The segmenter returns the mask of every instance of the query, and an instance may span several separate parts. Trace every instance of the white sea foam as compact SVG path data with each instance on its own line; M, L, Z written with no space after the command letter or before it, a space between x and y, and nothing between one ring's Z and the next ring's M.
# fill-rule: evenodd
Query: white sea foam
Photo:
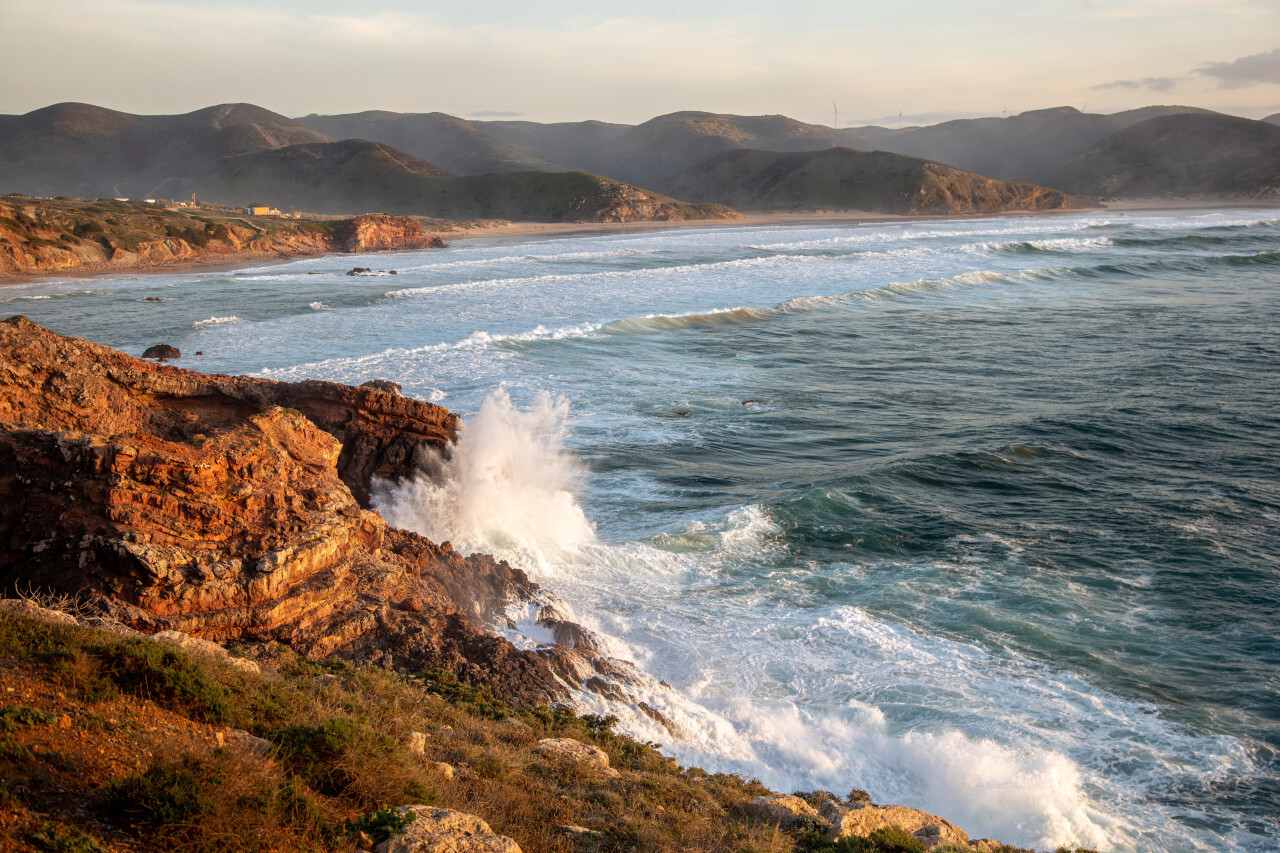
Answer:
M1191 777L1237 778L1250 772L1251 760L1239 743L1165 722L1149 705L1103 693L1069 672L1054 671L1009 653L918 632L854 606L798 606L790 595L792 573L806 571L783 558L764 584L743 580L743 570L780 546L771 544L778 527L761 506L744 506L723 517L696 520L647 542L601 543L575 497L582 472L564 448L567 408L543 394L524 412L516 408L505 391L497 391L466 424L452 460L407 485L379 487L374 501L391 523L508 559L580 605L571 617L603 636L608 652L634 661L654 675L626 686L627 702L610 701L588 690L574 694L580 710L617 715L624 732L664 744L664 751L686 763L751 775L780 790L864 787L880 802L898 802L943 814L974 833L1042 847L1076 843L1102 850L1148 850L1157 834L1189 852L1211 849L1152 808L1149 799ZM533 612L513 614L509 639L530 648L555 641ZM954 539L959 547L1019 554L1019 544L992 535ZM1118 754L1130 765L1124 783L1099 773Z
M333 358L281 368L266 368L259 371L258 375L277 378L303 377L321 374L336 376L349 376L354 372L385 364L401 368L406 359L425 354L456 350L479 349L506 343L519 343L543 340L560 340L589 337L601 328L600 324L584 323L569 327L551 328L541 325L523 332L503 333L480 330L473 332L464 339L450 343L440 343L405 349L393 348L357 356Z
M438 541L449 541L466 552L484 549L523 558L521 562L543 563L547 550L589 542L594 538L594 529L574 498L581 472L564 447L568 404L541 393L525 412L516 408L503 388L488 395L479 412L465 423L451 458L441 468L398 486L384 485L376 490L374 503L391 524L413 530Z
M321 301L314 301L309 304L309 307L313 310L324 310L329 308L330 306L325 303Z
M196 329L220 325L243 322L245 321L237 316L229 316L221 317L215 316L191 324L191 328Z

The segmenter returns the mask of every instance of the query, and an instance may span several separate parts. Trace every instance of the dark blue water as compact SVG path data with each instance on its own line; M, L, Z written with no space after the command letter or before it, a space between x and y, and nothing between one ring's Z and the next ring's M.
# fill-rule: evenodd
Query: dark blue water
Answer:
M318 259L239 273L106 279L11 291L9 307L53 328L135 351L161 339L207 354L189 366L286 378L391 379L470 416L454 481L389 498L383 510L403 524L520 562L647 671L681 691L649 698L684 727L678 739L631 707L608 709L682 759L750 774L780 788L867 788L876 798L941 812L974 833L1026 844L1081 843L1114 850L1277 850L1280 823L1280 212L1223 211L675 231L516 244L474 243L439 253L393 256L399 276L344 281L342 259Z

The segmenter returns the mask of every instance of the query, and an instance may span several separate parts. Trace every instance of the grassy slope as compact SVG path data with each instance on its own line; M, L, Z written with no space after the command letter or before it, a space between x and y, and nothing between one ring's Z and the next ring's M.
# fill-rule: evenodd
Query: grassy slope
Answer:
M328 141L323 134L268 110L248 104L229 104L206 108L182 115L146 117L75 103L55 105L20 116L0 116L0 192L20 191L38 195L71 195L84 197L183 198L190 195L192 181L215 167L220 158L259 150L303 143Z
M1280 127L1263 122L1212 113L1160 116L1114 133L1054 173L1054 184L1078 193L1135 197L1162 196L1197 197L1274 197L1280 194Z
M341 225L341 221L292 220L273 217L243 217L238 210L223 208L193 208L170 210L140 202L122 202L111 199L87 200L57 199L38 199L16 195L0 197L0 249L9 244L20 247L46 245L73 249L86 243L111 244L132 252L143 243L178 236L197 246L220 238L228 227L241 228L264 237L314 233L331 234Z
M296 146L233 158L201 184L200 196L223 198L243 204L258 200L282 207L339 213L381 212L458 219L500 218L523 221L574 221L582 217L579 201L596 199L611 181L585 172L509 172L457 177L391 146L359 140ZM707 214L690 205L648 192L647 196L669 205L688 219L704 218Z
M1001 182L916 158L881 151L863 152L835 148L817 152L778 153L761 151L732 151L690 170L672 181L674 191L683 197L703 201L717 201L737 208L763 210L854 209L896 214L919 213L967 213L1025 209L1037 198L1044 198L1029 209L1051 209L1058 195L1030 186Z
M0 611L0 849L65 853L209 851L351 851L380 840L386 829L386 806L429 804L477 815L528 853L699 851L758 853L924 853L922 845L900 832L828 843L815 826L803 823L784 831L749 806L752 797L769 793L758 781L680 766L656 747L612 732L613 718L579 716L564 708L513 708L447 674L408 675L376 667L356 668L339 659L310 662L275 644L231 652L254 657L263 673L247 673L224 659L193 656L143 637L128 638L89 627L37 621L11 611ZM546 737L569 737L605 750L617 775L541 756L535 744ZM257 754L235 745L234 728L269 741L266 751ZM424 755L414 755L404 745L412 732L426 733ZM836 797L827 791L800 794L813 805ZM971 848L951 846L933 853L963 853ZM1032 853L1006 846L997 853ZM452 767L452 779L436 762Z
M370 111L355 114L327 116L314 115L301 118L300 122L334 139L365 139L385 143L441 166L457 174L484 174L493 172L538 170L561 171L563 167L512 144L488 135L469 121L439 113L409 114Z

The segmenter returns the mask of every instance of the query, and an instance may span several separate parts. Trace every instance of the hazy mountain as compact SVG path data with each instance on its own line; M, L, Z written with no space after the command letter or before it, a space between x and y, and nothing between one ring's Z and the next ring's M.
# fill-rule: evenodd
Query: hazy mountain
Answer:
M1280 125L1280 113L1275 113L1260 120L1264 122L1275 125Z
M781 115L748 117L697 112L680 112L658 117L620 133L609 143L572 162L574 166L668 192L668 179L714 156L736 149L748 149L785 152L823 150L833 146L872 147L867 139L852 131L840 131L817 125L810 125Z
M213 171L200 179L194 189L200 197L220 200L236 206L259 203L288 210L301 209L317 212L393 212L398 199L419 179L453 177L450 172L385 144L363 140L345 140L340 142L308 143L254 152L224 159Z
M20 115L0 115L0 189L48 196L61 195L85 197L179 197L189 193L192 180L212 170L222 157L301 143L330 141L325 135L276 113L248 104L227 104L173 116L139 116L79 103L63 103Z
M236 205L258 202L288 209L351 214L374 212L419 215L452 219L497 218L528 221L629 221L728 218L736 215L722 206L689 204L581 172L506 172L460 177L386 144L361 140L312 143L262 151L224 159L220 167L200 181L198 191L202 197L220 199Z
M1111 134L1158 116L1210 112L1196 108L1177 106L1154 106L1110 115L1090 114L1068 107L1031 111L1005 118L985 118L950 121L938 125L897 130L878 127L858 128L877 148L924 158L1004 180L1021 181L1051 186L1050 178L1059 168Z
M774 152L743 150L725 152L670 180L671 191L682 198L698 201L717 201L739 209L770 210L852 209L897 214L990 213L1013 210L1045 210L1076 206L1067 194L1032 185L995 180L929 161L883 151L863 152L839 147L817 152Z
M575 169L605 175L635 184L660 188L666 179L714 155L741 148L778 151L820 150L834 146L871 147L869 141L855 132L807 124L780 115L748 117L697 112L683 112L660 116L637 126L594 122L540 124L520 121L468 122L438 113L426 114L367 113L345 116L309 116L299 120L334 138L359 137L385 142L462 174L523 169Z
M564 171L565 167L485 132L465 120L441 113L409 114L380 111L369 111L355 114L326 116L316 115L305 116L297 121L333 139L366 139L388 144L439 165L455 173L464 175L508 171L526 171L531 170Z
M1202 113L1156 117L1111 135L1058 170L1051 183L1080 194L1128 197L1275 197L1280 194L1280 127L1268 123L1213 113Z
M536 155L555 162L579 164L591 159L598 150L612 144L618 137L634 126L593 121L545 124L527 121L478 121L472 123L477 129L495 138L517 146Z

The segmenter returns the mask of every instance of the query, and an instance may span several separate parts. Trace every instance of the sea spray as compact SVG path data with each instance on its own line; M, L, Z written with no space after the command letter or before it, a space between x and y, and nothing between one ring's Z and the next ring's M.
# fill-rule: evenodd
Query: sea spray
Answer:
M577 498L583 484L582 468L566 448L568 404L542 391L521 411L501 387L489 393L475 416L466 420L450 459L406 484L379 484L373 500L388 522L455 545L464 552L484 551L510 561L559 591L563 586L581 606L569 615L600 635L606 652L649 668L657 655L677 654L693 669L681 678L686 694L639 670L622 689L628 701L615 701L585 690L574 693L580 711L618 716L620 729L638 738L662 743L666 752L685 763L757 777L773 787L867 788L881 801L928 807L983 833L1046 845L1081 842L1105 851L1119 826L1089 807L1076 764L1054 750L1009 748L950 729L893 731L880 708L851 699L844 708L804 709L787 699L771 700L757 695L760 685L710 665L673 624L672 644L654 643L653 628L637 631L600 603L612 594L591 586L630 587L637 596L670 594L670 577L730 573L740 561L762 553L778 527L761 506L741 506L719 521L694 522L675 534L659 534L649 545L600 543ZM527 649L554 641L534 617L532 604L513 616L508 638ZM798 639L824 629L820 621L790 629L796 639L772 650L773 666L810 668ZM909 630L876 624L873 628L889 644L912 656L925 653ZM757 630L757 618L728 609L718 619L743 620L744 640ZM724 631L709 631L704 652L723 657L715 648ZM644 621L663 618L641 605L635 612ZM660 713L663 724L638 709L643 706Z
M436 541L449 541L462 552L487 551L531 569L548 568L545 549L572 546L592 541L596 532L575 499L581 480L581 467L564 448L568 401L554 401L548 392L540 392L524 412L516 407L504 387L489 393L476 415L464 423L457 446L440 468L401 485L382 484L375 490L374 503L392 525L418 532Z

